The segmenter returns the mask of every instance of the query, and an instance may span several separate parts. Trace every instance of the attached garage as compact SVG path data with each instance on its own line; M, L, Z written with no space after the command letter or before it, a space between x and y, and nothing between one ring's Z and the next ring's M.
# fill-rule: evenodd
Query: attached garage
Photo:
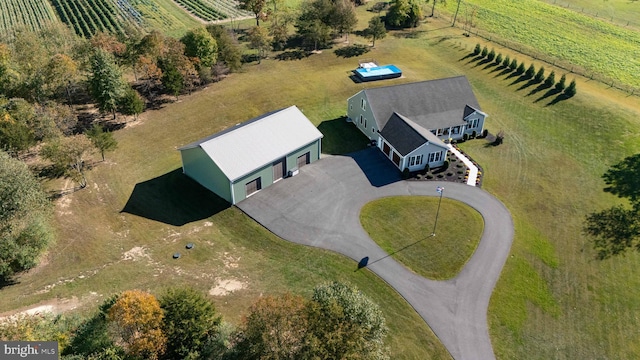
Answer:
M229 202L234 204L284 178L290 173L319 159L321 151L321 140L323 136L295 105L288 108L268 113L223 131L180 148L184 173Z

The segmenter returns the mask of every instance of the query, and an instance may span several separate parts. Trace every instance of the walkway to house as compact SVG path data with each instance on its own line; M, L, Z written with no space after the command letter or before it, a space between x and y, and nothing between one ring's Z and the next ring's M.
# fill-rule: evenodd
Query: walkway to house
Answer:
M407 181L401 181L397 170L377 148L369 148L347 156L330 156L301 169L300 174L270 186L238 204L240 209L277 235L289 241L335 251L354 260L354 270L362 259L368 258L368 268L397 290L412 306L427 323L455 359L495 359L488 332L487 311L490 297L509 252L514 232L511 216L502 203L482 189L458 183ZM444 197L464 202L481 213L485 221L483 235L475 253L457 277L446 281L435 281L418 276L397 262L379 247L362 228L359 218L360 210L366 203L381 197L403 195L416 195L437 196L437 185L445 185Z
M454 147L450 144L447 144L447 146L451 152L455 154L465 165L469 170L469 175L467 181L467 185L476 186L478 175L478 168L467 157L462 154Z

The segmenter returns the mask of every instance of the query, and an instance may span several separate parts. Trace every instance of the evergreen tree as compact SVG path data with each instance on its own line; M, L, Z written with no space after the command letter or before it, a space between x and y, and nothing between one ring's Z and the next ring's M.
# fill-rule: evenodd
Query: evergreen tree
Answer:
M526 79L531 79L534 77L535 73L535 68L533 64L531 64L526 71L525 74Z
M102 49L97 49L91 58L91 75L89 79L90 86L93 97L97 101L99 110L103 112L112 112L114 120L116 117L116 113L118 101L123 95L125 87L125 83L122 77L122 73L111 54Z
M495 61L495 63L499 65L500 64L502 63L503 59L502 54L500 53L496 56Z
M576 93L576 85L575 80L572 80L569 85L564 91L564 94L568 97L573 97Z
M144 111L145 103L138 93L135 89L128 87L123 96L119 101L119 110L122 114L129 115L134 115L137 120L138 115Z
M566 86L565 81L566 83L566 76L567 75L563 74L560 80L556 83L555 88L556 90L560 92L564 90Z
M494 49L492 48L490 52L487 54L487 58L489 61L493 61L494 60L496 55Z
M539 83L543 81L545 77L544 73L545 73L544 67L542 65L536 74L534 79L536 83Z
M481 47L479 43L477 43L474 49L473 54L475 56L479 55L481 52Z
M520 63L517 69L516 68L516 72L519 76L520 75L524 74L526 70L525 67L524 63Z
M556 72L552 71L551 72L547 78L545 79L544 84L547 87L552 87L555 82L555 73Z
M511 59L510 59L509 55L506 55L502 63L502 66L505 68L509 67L510 63L511 63Z
M518 63L516 59L514 58L511 62L509 66L509 67L512 71L517 69L516 68L518 67Z
M482 50L481 55L483 58L487 57L488 53L488 50L486 46L484 46Z

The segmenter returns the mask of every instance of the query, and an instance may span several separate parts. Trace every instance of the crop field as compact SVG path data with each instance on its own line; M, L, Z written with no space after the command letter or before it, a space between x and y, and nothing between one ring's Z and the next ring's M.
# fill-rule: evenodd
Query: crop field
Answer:
M51 0L52 3L61 20L66 24L72 27L79 36L89 38L97 32L120 33L124 33L125 24L138 25L142 22L141 14L131 6L127 0L117 0L117 2L106 0Z
M203 3L206 4L222 13L226 15L227 18L235 18L242 17L253 16L253 14L247 11L238 8L238 2L234 0L199 0Z
M0 35L8 35L12 29L23 27L33 31L38 30L44 25L51 22L57 22L54 11L50 4L47 0L2 0L0 3Z
M142 16L144 20L143 27L148 30L155 29L159 30L171 36L181 36L189 29L201 25L196 19L174 3L172 0L128 0L129 4L135 8Z
M640 32L618 26L606 21L600 20L593 17L535 0L512 1L508 0L471 0L467 3L478 6L476 21L478 29L486 31L513 44L520 44L526 47L529 53L535 54L548 55L557 60L564 60L583 69L589 74L601 74L613 80L640 89ZM455 4L449 1L447 9L455 12Z
M205 21L211 21L220 20L226 18L226 15L218 11L218 10L199 0L175 0L179 5L195 16Z

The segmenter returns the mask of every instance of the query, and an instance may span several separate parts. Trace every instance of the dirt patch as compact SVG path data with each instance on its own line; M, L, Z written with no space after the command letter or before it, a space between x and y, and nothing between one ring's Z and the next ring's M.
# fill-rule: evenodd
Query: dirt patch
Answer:
M75 296L69 299L60 299L56 298L44 301L32 306L11 311L0 314L0 322L2 322L14 320L22 316L32 316L48 314L52 314L57 315L69 311L77 309L85 303L99 296L97 293L93 292L81 299L77 298Z
M226 280L218 280L216 286L210 289L209 294L213 296L224 296L247 287L247 284L237 280L233 279L228 279Z
M151 260L146 248L142 247L134 247L128 251L123 254L122 259L123 260L127 260L138 261L144 258L148 259L146 260Z

